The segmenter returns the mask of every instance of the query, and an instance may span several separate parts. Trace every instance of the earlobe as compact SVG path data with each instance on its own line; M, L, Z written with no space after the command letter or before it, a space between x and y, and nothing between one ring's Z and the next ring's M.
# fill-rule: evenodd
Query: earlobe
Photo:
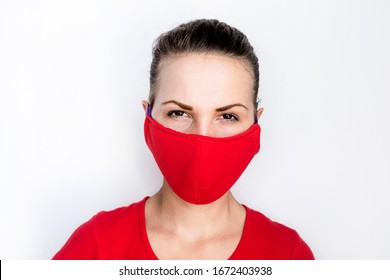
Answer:
M261 116L263 112L264 108L259 108L256 113L257 119L257 120L260 119Z

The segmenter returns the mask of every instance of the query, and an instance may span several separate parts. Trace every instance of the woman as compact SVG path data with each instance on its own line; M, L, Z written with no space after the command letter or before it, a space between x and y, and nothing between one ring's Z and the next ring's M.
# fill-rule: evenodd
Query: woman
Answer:
M260 213L238 203L230 192L231 188L260 148L260 128L257 122L263 112L263 108L257 108L257 96L259 84L258 60L246 36L236 29L216 20L197 20L182 25L160 36L155 44L151 68L149 101L142 101L146 115L144 131L146 141L164 177L161 189L154 195L134 204L111 211L99 213L76 230L61 250L55 255L53 259L313 259L313 253L295 231L270 220Z

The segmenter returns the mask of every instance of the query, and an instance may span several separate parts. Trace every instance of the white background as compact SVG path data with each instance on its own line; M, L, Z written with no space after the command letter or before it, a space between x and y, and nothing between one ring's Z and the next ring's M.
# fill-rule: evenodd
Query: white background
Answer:
M143 111L140 100L147 98L152 43L159 34L187 21L198 18L216 18L237 27L248 36L260 59L260 94L265 110L260 122L262 129L262 149L233 189L239 201L296 230L310 246L318 259L390 259L390 81L390 2L383 0L350 1L344 0L200 1L55 1L0 0L0 259L49 259L64 243L76 227L98 212L129 204L157 191L161 183L161 176L143 140Z

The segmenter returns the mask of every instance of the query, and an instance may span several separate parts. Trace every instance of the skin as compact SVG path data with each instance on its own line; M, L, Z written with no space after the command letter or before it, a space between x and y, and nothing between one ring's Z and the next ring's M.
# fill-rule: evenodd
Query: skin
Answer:
M184 54L167 57L162 63L157 83L156 97L152 112L152 117L163 126L185 133L196 134L214 137L228 137L244 132L253 125L255 113L260 118L263 108L256 111L253 102L253 78L247 63L241 60L220 54ZM230 191L214 202L206 205L196 205L188 203L176 195L164 178L162 188L146 202L145 210L146 228L149 241L153 250L159 259L228 259L234 251L239 243L245 222L246 211L244 207L236 201ZM141 103L146 111L148 104L146 100Z

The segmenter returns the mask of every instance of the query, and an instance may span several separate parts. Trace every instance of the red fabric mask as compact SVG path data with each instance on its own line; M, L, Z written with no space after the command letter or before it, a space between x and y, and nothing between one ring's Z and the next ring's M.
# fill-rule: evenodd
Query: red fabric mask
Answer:
M223 138L217 138L199 135L181 133L165 127L158 123L149 116L146 116L144 127L144 133L146 142L154 157L164 177L174 192L182 199L190 203L197 204L207 204L213 202L222 196L231 188L241 175L260 148L260 126L256 123L246 131L237 135Z

